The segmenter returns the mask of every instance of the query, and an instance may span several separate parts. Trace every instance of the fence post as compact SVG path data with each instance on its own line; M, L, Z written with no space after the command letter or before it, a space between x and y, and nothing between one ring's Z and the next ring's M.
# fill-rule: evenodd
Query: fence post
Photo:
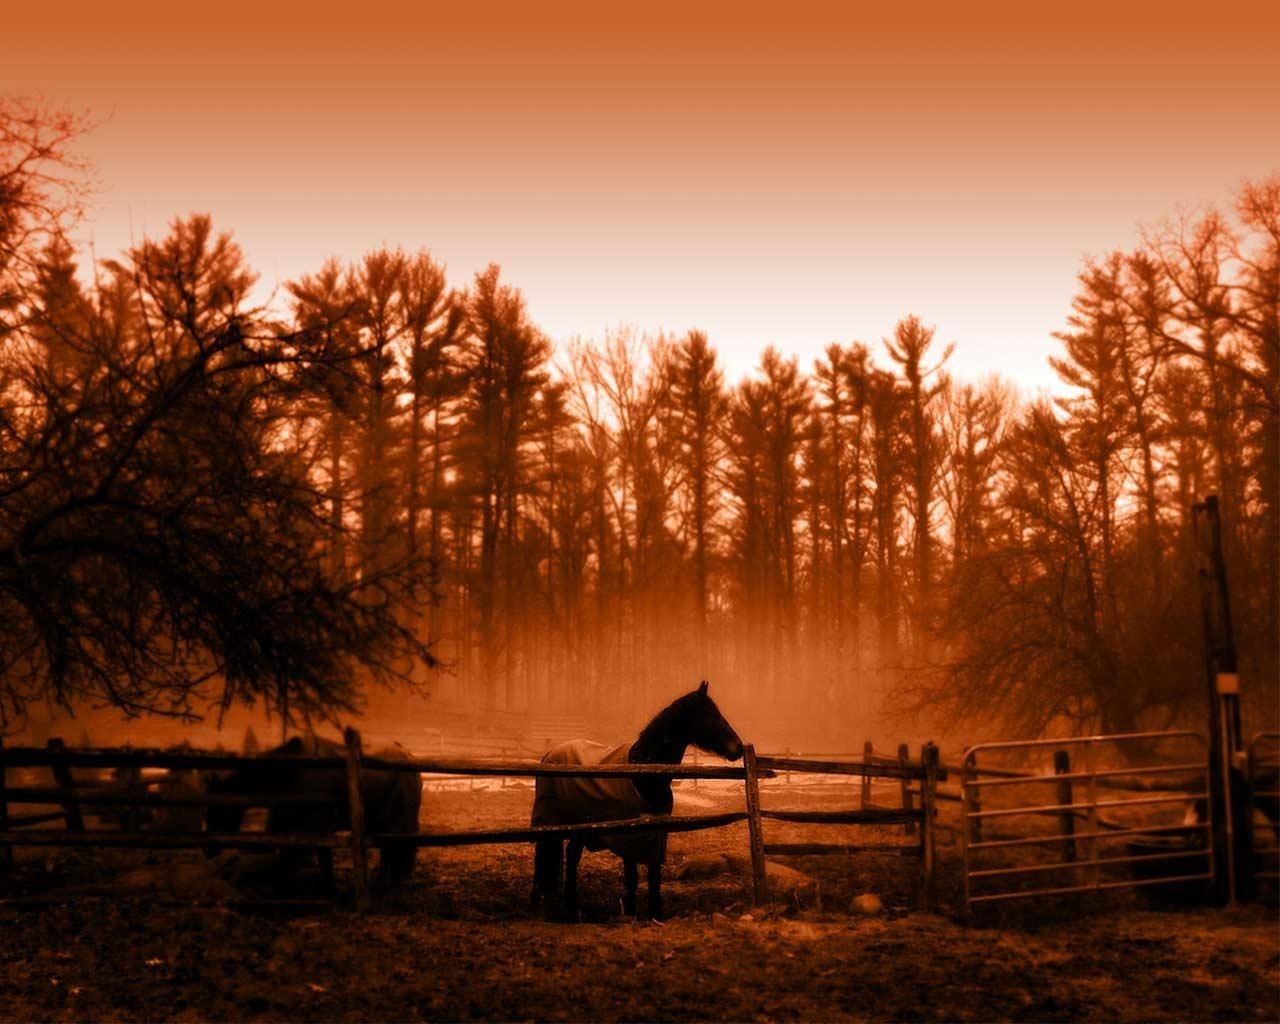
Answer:
M4 747L3 736L0 736L0 832L7 832L9 828L9 823L7 797L7 766L4 754ZM13 859L12 847L6 843L0 843L0 874L8 873L12 869Z
M346 752L346 771L351 832L350 839L353 862L356 905L358 912L368 909L367 855L365 845L365 822L362 795L361 743L359 733L349 726L344 732Z
M1063 844L1063 855L1065 860L1074 862L1077 858L1076 844L1074 839L1075 827L1075 810L1064 810L1060 818L1062 834L1068 837ZM1061 779L1056 783L1058 804L1067 808L1074 803L1073 794L1073 785L1071 779ZM1070 757L1066 749L1055 750L1053 757L1054 772L1058 775L1069 774L1071 770Z
M923 777L921 781L921 847L924 905L926 912L936 912L938 904L936 870L936 797L939 769L939 749L930 741L922 749L921 761L923 769Z
M867 809L871 802L871 777L864 774L861 779L860 808ZM874 749L872 741L868 739L864 742L863 758L865 764L872 765L874 757Z
M67 831L74 832L84 832L84 825L79 802L69 795L63 802ZM61 788L70 790L74 786L69 766L65 760L59 760L51 767L56 785ZM47 741L46 749L54 753L61 754L65 752L65 744L61 738L52 738Z
M751 860L752 866L753 904L760 907L767 899L766 868L760 808L756 755L753 744L746 744L744 750L745 784Z
M904 775L900 782L902 810L909 812L913 809L913 802L911 790L911 779ZM898 746L898 760L900 767L907 770L910 766L909 747L905 742ZM904 834L911 837L915 834L915 823L909 820L904 825Z
M965 751L961 764L962 859L964 907L965 915L969 915L971 911L970 894L970 873L972 854L970 847L973 842L977 841L975 826L981 819L972 819L969 814L978 810L980 806L976 801L978 789L970 784L976 778L972 773L972 755Z

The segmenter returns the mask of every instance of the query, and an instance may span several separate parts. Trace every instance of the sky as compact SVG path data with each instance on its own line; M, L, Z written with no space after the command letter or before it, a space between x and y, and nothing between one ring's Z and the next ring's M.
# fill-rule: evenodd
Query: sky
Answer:
M379 245L430 250L460 287L491 261L526 294L532 316L557 343L627 324L648 332L707 330L732 380L750 372L769 343L809 365L829 341L878 343L904 315L916 314L956 347L950 366L962 378L999 372L1029 389L1052 386L1053 331L1063 329L1083 258L1136 244L1139 226L1207 201L1226 202L1242 181L1280 170L1280 4L1248 3L881 4L876 12L846 3L493 3L295 5L230 0L216 4L32 4L5 10L0 89L88 112L97 124L78 148L95 166L98 187L79 240L105 258L189 212L207 212L239 241L267 290L335 256L350 260Z

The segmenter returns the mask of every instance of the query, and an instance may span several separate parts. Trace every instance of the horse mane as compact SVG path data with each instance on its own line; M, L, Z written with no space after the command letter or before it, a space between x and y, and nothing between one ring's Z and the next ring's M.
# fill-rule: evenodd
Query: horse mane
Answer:
M693 694L685 694L661 710L642 730L632 746L633 750L638 747L644 752L663 751L680 744L679 732L674 728L685 712L687 701Z

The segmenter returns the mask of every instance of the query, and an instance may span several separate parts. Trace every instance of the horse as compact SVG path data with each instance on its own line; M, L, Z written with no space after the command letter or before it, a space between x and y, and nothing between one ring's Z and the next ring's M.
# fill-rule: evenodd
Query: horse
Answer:
M579 739L555 746L542 757L542 763L552 765L633 764L680 764L689 745L734 762L743 756L743 744L708 694L708 682L703 680L697 689L679 698L658 713L633 742L611 748ZM543 904L548 919L554 916L564 860L563 913L570 921L577 917L577 870L583 850L609 849L624 861L624 914L635 917L639 864L647 865L648 913L654 920L662 917L661 878L666 852L666 831L569 839L566 852L564 839L544 838L535 842L533 905ZM537 778L531 825L576 824L633 817L646 814L669 815L674 807L670 776L646 775L632 778L547 776Z
M295 793L310 798L324 798L320 803L276 804L269 807L267 833L327 836L350 827L346 771L341 767L270 764L249 759L228 775L209 779L209 793L242 795ZM362 773L361 793L367 830L372 833L414 833L418 828L422 784L417 773L367 768ZM380 855L377 881L380 887L396 887L411 877L418 847L410 842L388 840L379 844ZM345 745L325 738L294 737L264 755L270 757L344 758ZM210 805L206 817L206 830L211 833L232 834L240 832L247 807L230 805ZM319 852L320 866L331 886L333 877L332 850L323 847ZM408 760L406 753L394 748L375 752L371 756L385 760ZM285 858L286 866L296 866L298 861Z

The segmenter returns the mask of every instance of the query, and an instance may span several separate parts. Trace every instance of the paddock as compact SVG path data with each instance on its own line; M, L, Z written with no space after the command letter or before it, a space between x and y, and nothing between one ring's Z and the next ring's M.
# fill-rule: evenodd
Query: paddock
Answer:
M947 801L938 808L938 915L921 912L917 854L866 850L843 856L768 855L812 877L815 889L754 907L749 867L708 878L671 877L665 886L669 918L662 925L634 922L620 915L621 867L612 854L587 854L581 867L582 924L547 924L529 913L532 853L527 843L424 848L412 883L368 914L354 913L350 852L340 843L339 900L309 904L227 903L169 892L164 881L205 862L200 851L20 847L13 873L0 881L0 988L15 1019L798 1019L1270 1020L1278 998L1273 907L1246 904L1227 911L1161 908L1140 891L996 904L966 922L956 911L962 900L959 803ZM440 831L497 830L527 821L534 778L425 776L423 820ZM762 806L801 811L835 810L860 803L861 777L780 774L760 781ZM841 826L765 820L765 841L914 846L901 824ZM671 868L732 852L745 858L749 829L745 822L672 835ZM675 813L706 815L746 810L742 780L678 780ZM898 779L872 779L870 806L901 806ZM853 897L876 892L885 908L872 916L850 911ZM145 874L129 889L118 883Z

